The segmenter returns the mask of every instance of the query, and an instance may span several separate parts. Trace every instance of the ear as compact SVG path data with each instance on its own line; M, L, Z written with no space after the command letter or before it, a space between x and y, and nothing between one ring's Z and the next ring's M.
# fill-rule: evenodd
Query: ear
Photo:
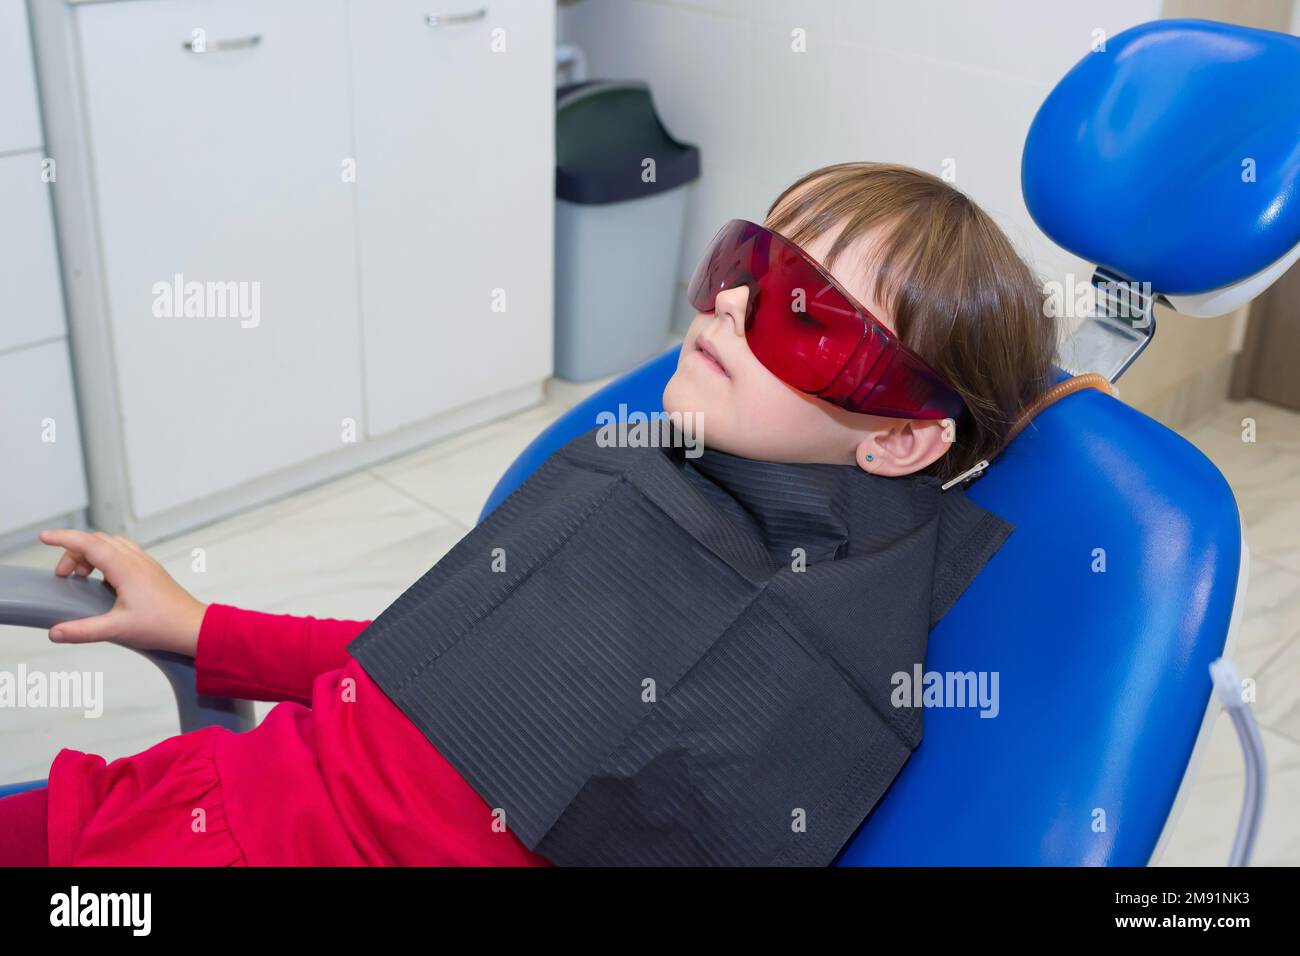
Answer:
M891 477L901 476L919 472L942 457L953 442L949 421L925 421L902 419L879 419L885 427L864 432L855 450L855 460L859 467L871 473Z

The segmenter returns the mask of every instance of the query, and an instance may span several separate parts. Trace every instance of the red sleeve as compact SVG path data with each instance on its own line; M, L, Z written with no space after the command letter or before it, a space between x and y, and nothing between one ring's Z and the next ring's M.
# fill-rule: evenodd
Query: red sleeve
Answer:
M197 689L200 694L233 698L270 701L292 700L310 704L312 682L318 675L342 667L351 659L344 647L371 622L260 613L214 603L207 608L198 637L195 660Z

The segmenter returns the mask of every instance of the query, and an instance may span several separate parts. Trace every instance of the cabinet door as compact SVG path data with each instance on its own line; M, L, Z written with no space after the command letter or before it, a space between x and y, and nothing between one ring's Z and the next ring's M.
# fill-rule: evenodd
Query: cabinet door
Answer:
M353 189L341 173L350 150L344 0L230 0L220 3L172 0L84 5L77 8L106 290L135 516L145 517L342 447L344 418L362 422Z
M66 340L61 340L0 354L0 535L85 508L87 501L78 427Z
M548 377L552 366L552 311L554 52L554 5L534 0L354 0L349 7L353 70L361 276L368 430L380 434L436 413Z
M0 351L63 336L66 332L49 190L56 187L42 180L42 156L38 151L0 157L0 292Z
M31 44L24 0L0 0L0 153L41 148L42 139L40 119L38 109Z

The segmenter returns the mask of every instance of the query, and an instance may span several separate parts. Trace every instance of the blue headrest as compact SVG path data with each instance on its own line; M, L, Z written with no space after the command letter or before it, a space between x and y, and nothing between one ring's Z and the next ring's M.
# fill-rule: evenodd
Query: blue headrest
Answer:
M1300 240L1300 37L1203 20L1175 19L1142 24L1110 38L1102 51L1090 53L1063 78L1041 106L1028 132L1022 163L1022 189L1029 212L1048 237L1091 264L1103 266L1129 280L1151 283L1156 294L1196 294L1236 283L1278 261Z
M1146 865L1182 782L1210 695L1209 663L1222 654L1237 590L1242 544L1234 496L1219 471L1193 446L1155 421L1102 392L1070 394L1041 413L968 491L973 501L1013 522L1015 531L932 633L926 669L955 672L982 671L999 674L1000 714L989 720L970 708L926 711L923 742L840 859L843 864ZM603 388L556 421L522 453L496 486L483 512L492 510L556 448L598 424L596 414L619 409L659 412L664 386L678 363L674 348Z

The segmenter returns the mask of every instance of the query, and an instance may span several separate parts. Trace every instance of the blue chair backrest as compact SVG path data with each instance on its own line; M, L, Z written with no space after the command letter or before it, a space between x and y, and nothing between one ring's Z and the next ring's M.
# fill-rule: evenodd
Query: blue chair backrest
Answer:
M1237 587L1242 545L1237 507L1223 476L1195 447L1151 419L1099 391L1070 395L1042 413L967 492L974 501L1012 522L1017 529L932 633L927 670L998 673L1000 712L986 719L975 709L927 710L923 742L841 857L842 864L1145 865L1152 853L1189 761L1211 691L1208 664L1222 653ZM516 460L490 495L486 515L557 448L595 426L600 412L662 411L661 393L677 362L676 348L642 365L585 400L549 427Z

